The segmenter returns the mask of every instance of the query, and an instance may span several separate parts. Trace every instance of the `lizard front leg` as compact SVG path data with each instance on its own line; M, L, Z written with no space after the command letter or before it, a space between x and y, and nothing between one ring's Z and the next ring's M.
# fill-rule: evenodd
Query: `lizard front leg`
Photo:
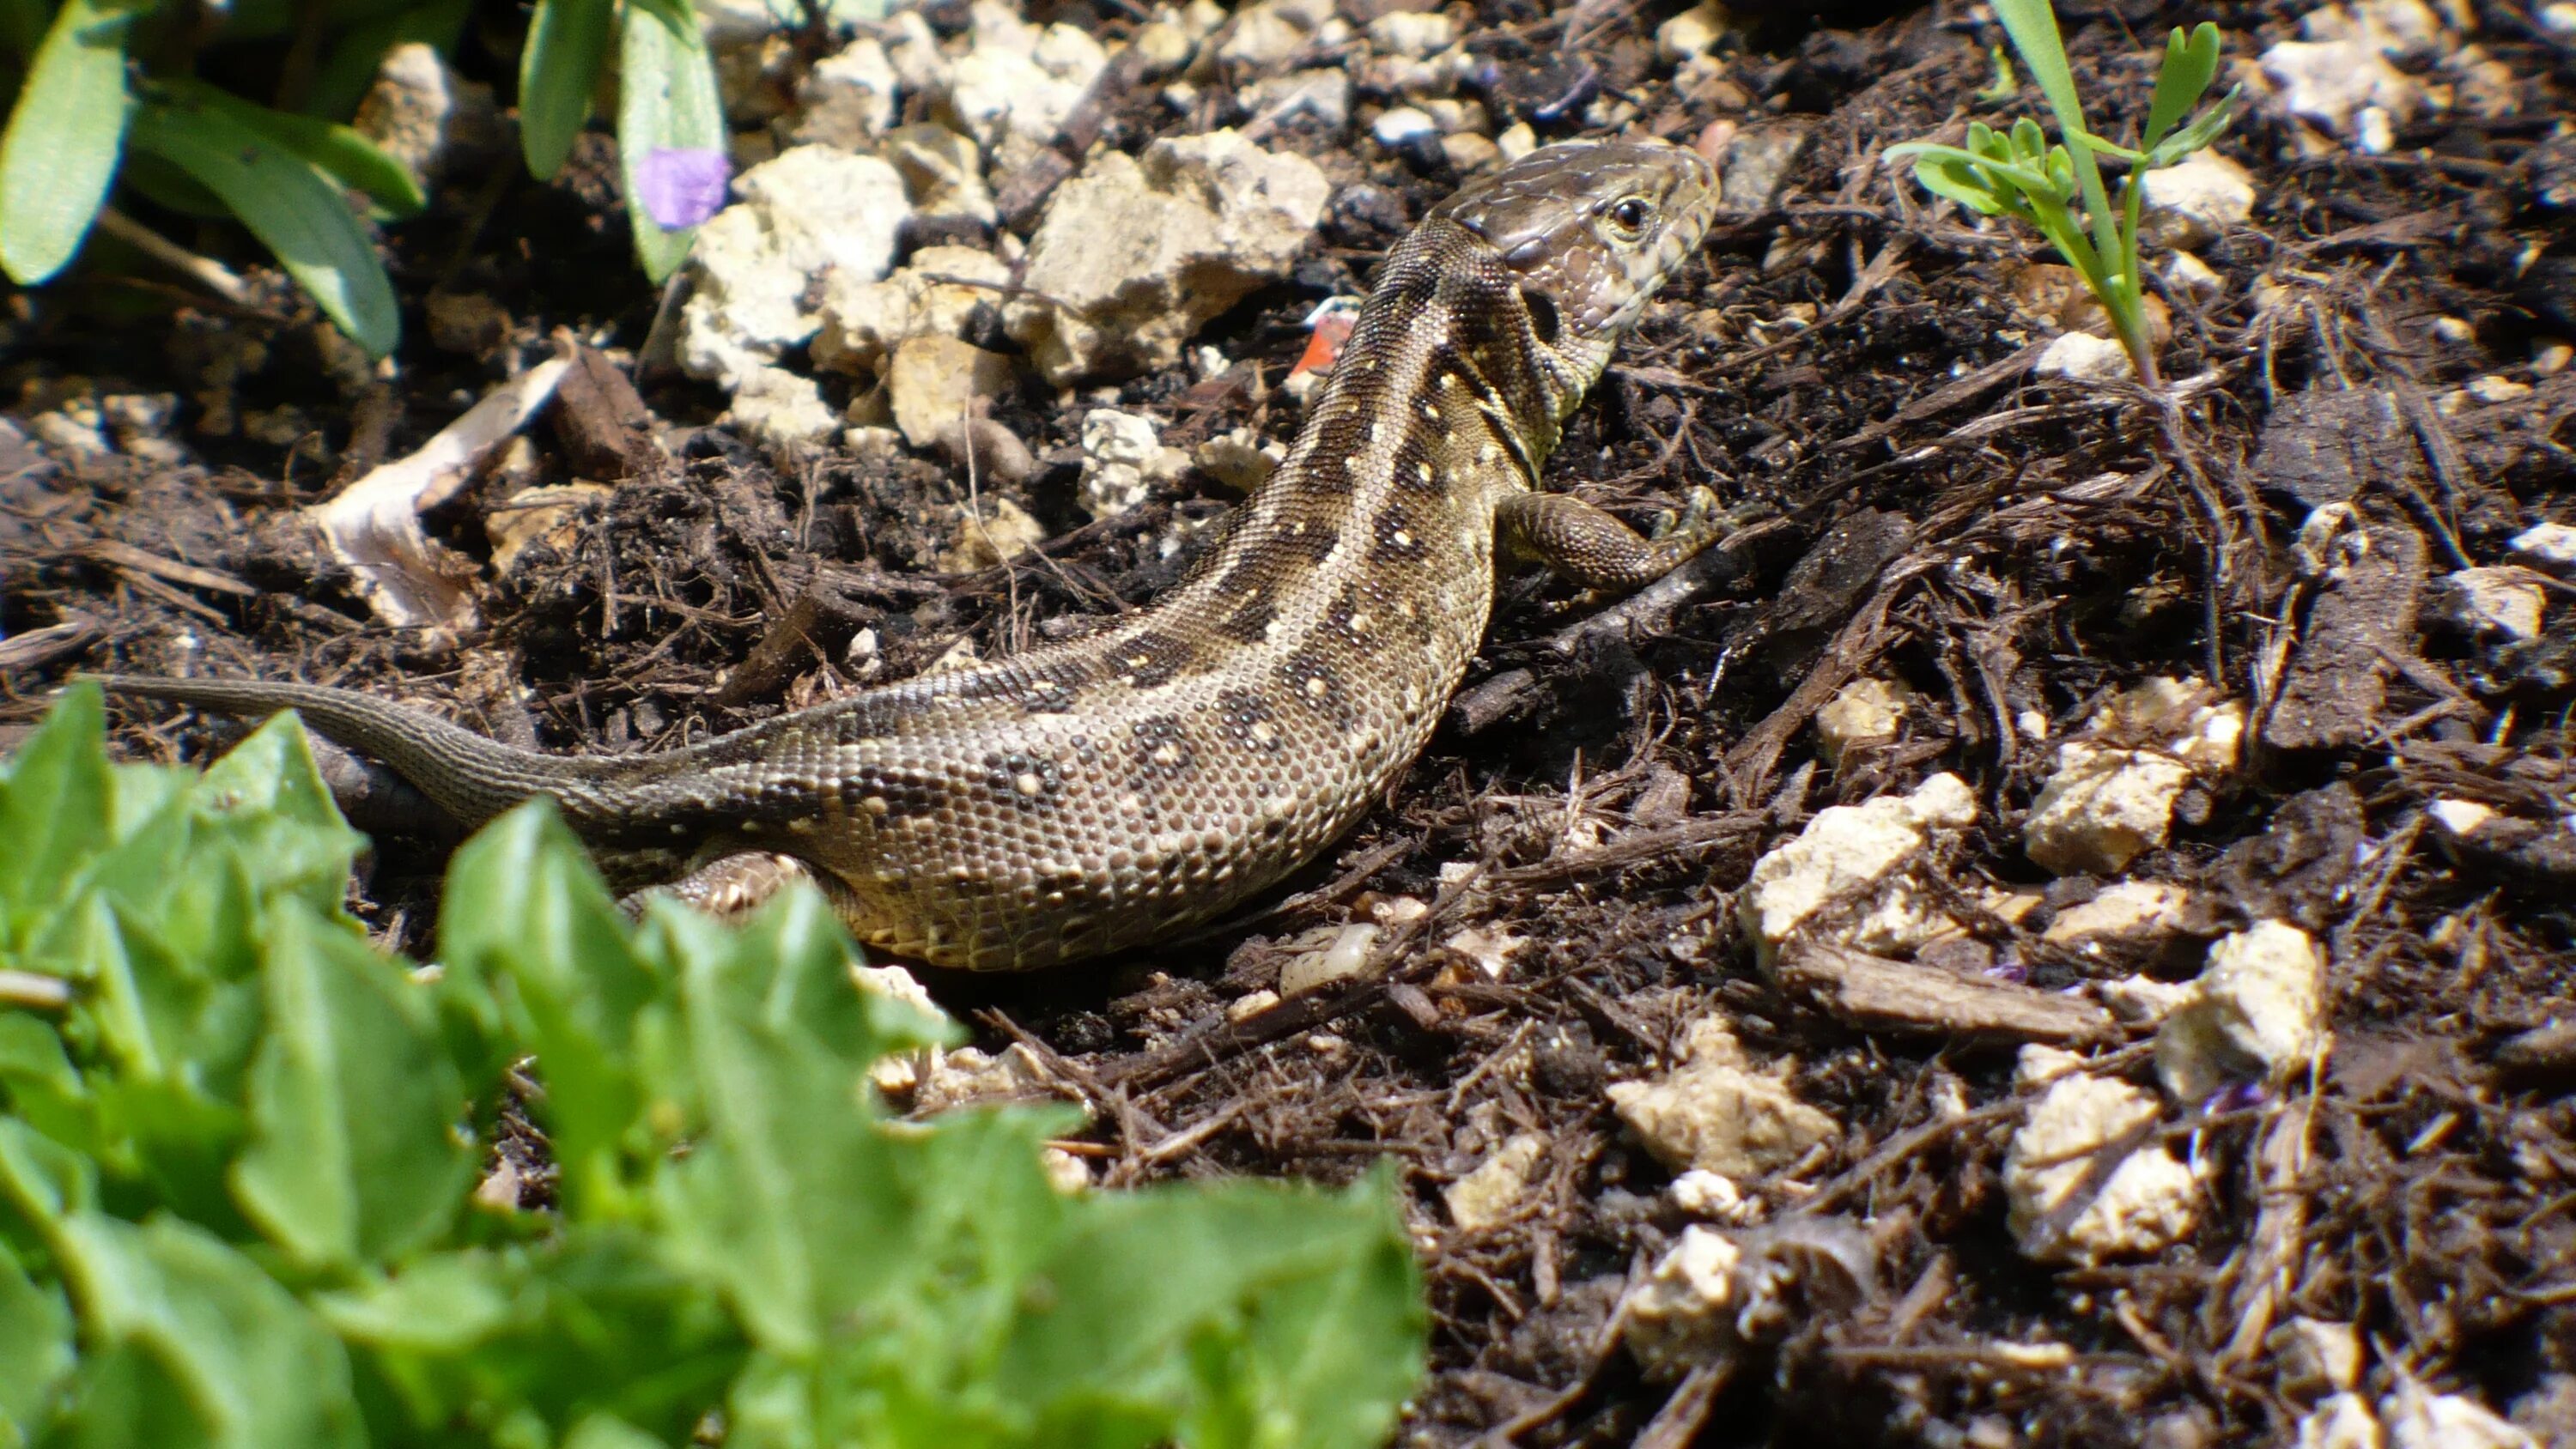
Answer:
M1496 516L1499 542L1507 553L1535 559L1567 579L1585 587L1625 591L1651 583L1708 547L1730 530L1730 520L1718 511L1716 496L1705 488L1694 488L1687 511L1671 526L1648 538L1605 510L1566 494L1539 492L1514 493L1501 501Z

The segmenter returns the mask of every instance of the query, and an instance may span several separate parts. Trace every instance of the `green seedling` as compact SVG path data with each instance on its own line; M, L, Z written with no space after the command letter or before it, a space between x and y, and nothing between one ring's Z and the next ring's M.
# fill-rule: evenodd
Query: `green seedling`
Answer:
M2171 32L2139 146L2123 147L2094 134L2084 116L2053 11L2046 0L1993 0L2008 36L2056 120L2060 139L2054 145L2037 122L2025 116L2003 132L1973 121L1964 147L1919 141L1889 147L1887 159L1913 159L1916 178L1929 190L1986 215L2009 215L2037 228L2077 272L2105 309L2142 382L2156 387L2159 378L2147 327L2138 235L2145 173L2174 164L2215 141L2231 119L2236 92L2193 114L2217 74L2220 34L2210 23ZM2115 203L2102 177L2100 157L2116 159L2128 168Z

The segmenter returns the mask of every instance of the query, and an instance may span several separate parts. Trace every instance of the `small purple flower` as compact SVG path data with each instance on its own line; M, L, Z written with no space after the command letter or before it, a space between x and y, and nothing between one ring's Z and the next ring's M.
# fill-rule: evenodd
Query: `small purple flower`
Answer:
M636 168L636 185L645 214L664 230L676 231L698 226L714 215L724 202L730 171L725 153L714 149L657 147L648 152Z

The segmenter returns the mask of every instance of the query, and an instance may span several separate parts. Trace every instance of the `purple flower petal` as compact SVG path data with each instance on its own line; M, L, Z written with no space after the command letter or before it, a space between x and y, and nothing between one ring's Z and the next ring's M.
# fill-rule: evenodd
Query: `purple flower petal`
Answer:
M731 171L725 154L710 148L656 148L651 150L635 168L638 197L648 218L665 230L682 230L705 223L723 204Z

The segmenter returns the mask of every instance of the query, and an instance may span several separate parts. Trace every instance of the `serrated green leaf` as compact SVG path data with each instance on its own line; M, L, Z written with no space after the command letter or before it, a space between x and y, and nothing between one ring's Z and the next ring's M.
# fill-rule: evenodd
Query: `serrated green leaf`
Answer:
M65 0L44 37L0 139L0 268L21 285L39 284L57 274L78 252L113 182L131 110L126 84L126 44L138 10L95 0Z
M56 1389L69 1375L75 1364L72 1316L58 1286L34 1282L7 1243L0 1240L0 1449L14 1449L34 1441L50 1416Z
M2153 94L2148 122L2138 145L2151 153L2167 133L2187 115L2215 78L2222 43L2216 25L2204 22L2187 35L2179 26L2172 30Z
M373 1275L361 1287L316 1295L313 1305L333 1329L352 1341L421 1353L451 1354L470 1349L507 1325L514 1309L505 1265L491 1253L475 1251L433 1255L406 1265L397 1275Z
M306 160L264 135L207 108L158 101L138 108L131 126L132 144L172 162L222 199L336 325L373 356L386 356L399 339L400 314L391 284L372 242L335 182Z
M60 907L63 884L108 843L112 778L105 754L102 698L96 685L82 683L65 692L38 729L5 761L6 773L0 779L0 861L0 964L11 964L37 929L39 915Z
M200 1443L225 1449L361 1449L366 1440L340 1340L256 1263L194 1225L165 1217L142 1226L83 1212L62 1222L55 1244L87 1337L105 1351L84 1364L80 1407L98 1418L157 1430L136 1443Z
M621 28L620 98L617 128L623 188L639 259L648 278L658 285L678 269L693 244L697 229L665 230L644 212L638 168L658 149L723 152L728 142L712 61L693 8L667 0L627 0Z
M537 0L520 60L520 130L526 164L533 176L549 180L561 170L587 121L616 15L615 0Z
M274 912L264 974L267 1025L249 1085L250 1141L232 1170L233 1191L244 1210L291 1259L310 1269L348 1270L401 1259L443 1231L460 1206L474 1170L472 1154L450 1131L466 1106L466 1088L444 1051L424 992L349 932L287 908Z
M493 820L455 854L440 917L440 949L451 973L450 990L473 1010L494 1013L491 1031L504 1032L541 1058L547 1087L543 1108L567 1198L578 1210L616 1215L625 1194L623 1156L631 1133L648 1149L646 1066L636 1060L639 1018L660 1002L666 986L633 950L629 926L550 801L540 798Z
M417 214L426 204L418 182L406 168L353 129L312 116L292 114L246 102L211 84L184 79L163 83L171 101L221 116L234 124L261 135L347 186L361 192L396 217Z

